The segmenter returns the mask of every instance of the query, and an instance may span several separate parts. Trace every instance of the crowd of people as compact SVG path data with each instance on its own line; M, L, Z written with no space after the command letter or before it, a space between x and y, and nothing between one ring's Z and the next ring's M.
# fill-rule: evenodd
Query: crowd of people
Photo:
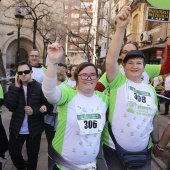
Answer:
M144 170L151 170L151 153L160 158L167 156L165 153L167 144L170 140L170 123L166 128L161 138L159 138L158 116L159 114L159 103L161 98L157 100L157 93L165 97L165 113L162 115L168 115L169 108L170 86L170 37L167 38L166 45L166 56L162 65L155 65L145 64L145 56L143 52L139 50L136 45L130 42L122 45L125 31L130 19L130 14L131 8L128 6L124 6L116 17L117 24L115 33L110 44L106 58L106 71L102 76L97 67L93 64L88 62L84 62L78 65L72 65L68 70L66 65L59 62L63 56L63 49L58 39L52 44L48 45L48 63L46 68L40 64L40 58L38 50L35 49L30 52L29 62L23 61L19 62L16 66L16 73L14 83L10 85L5 96L0 85L0 106L5 105L12 114L9 129L9 139L7 138L0 116L0 136L4 136L4 143L0 142L0 157L4 157L5 152L9 149L9 154L14 165L19 170L36 170L42 132L45 130L48 146L48 170L93 170L97 169L96 163L101 143L102 144L103 156L108 170L125 170L129 169ZM25 142L26 144L28 159L24 160L22 153L22 149ZM119 54L122 58L122 62L119 66L118 61ZM152 78L151 84L148 82ZM2 163L0 167L2 170Z

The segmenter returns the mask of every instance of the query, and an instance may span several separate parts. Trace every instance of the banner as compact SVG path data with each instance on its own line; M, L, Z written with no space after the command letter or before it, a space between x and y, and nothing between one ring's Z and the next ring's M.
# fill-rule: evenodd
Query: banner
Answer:
M170 10L170 0L147 0L152 6L163 9L167 9Z
M170 10L159 9L157 8L151 7L147 7L146 20L153 21L166 22L170 22Z

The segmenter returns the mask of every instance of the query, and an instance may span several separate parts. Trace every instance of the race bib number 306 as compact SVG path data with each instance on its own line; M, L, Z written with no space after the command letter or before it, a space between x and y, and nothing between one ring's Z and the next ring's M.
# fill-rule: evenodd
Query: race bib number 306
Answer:
M101 117L101 115L97 113L93 114L81 114L77 115L77 119L80 130L80 134L83 135L88 134L101 133L103 128Z

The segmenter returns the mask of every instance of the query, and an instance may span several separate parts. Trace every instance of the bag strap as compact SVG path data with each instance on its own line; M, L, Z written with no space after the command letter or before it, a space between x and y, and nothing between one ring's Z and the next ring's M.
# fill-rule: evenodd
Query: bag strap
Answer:
M77 170L77 167L72 164L65 159L54 149L52 145L49 146L48 154L51 159L56 163L54 164L59 164L64 166L70 169ZM50 165L49 165L50 167L52 166Z
M111 137L114 143L117 144L117 142L114 135L112 131L110 122L108 120L108 130Z

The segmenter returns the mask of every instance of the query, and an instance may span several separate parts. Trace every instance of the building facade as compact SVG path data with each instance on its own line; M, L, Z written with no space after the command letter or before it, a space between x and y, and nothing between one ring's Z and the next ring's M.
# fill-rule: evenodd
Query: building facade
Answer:
M19 1L8 0L6 1L0 1L0 35L1 39L0 44L0 48L2 52L3 61L6 69L10 69L11 63L15 63L17 56L19 61L24 60L28 61L29 52L33 49L33 38L36 42L35 45L38 50L40 54L41 59L41 63L45 64L44 57L44 48L46 48L44 41L48 40L48 42L54 41L56 36L58 36L57 31L57 27L54 31L55 24L60 22L60 25L64 25L63 18L64 11L63 8L63 1L57 1L57 3L53 0L47 3L45 1L35 0L34 2L30 1L23 0ZM22 26L20 29L20 35L18 38L18 26L16 26L16 21L15 14L20 14L24 16ZM20 47L19 49L20 53L18 57L18 42ZM36 37L33 35L36 27ZM37 4L38 8L34 11L33 10ZM51 13L50 18L48 13ZM53 31L48 31L53 28ZM37 21L36 25L33 24ZM51 27L48 30L47 27ZM50 11L55 11L53 13Z
M126 34L124 38L124 43L129 42L137 43L136 44L139 48L141 50L145 53L146 57L146 63L154 64L158 64L161 63L161 59L164 55L164 51L165 47L164 41L166 38L170 33L170 24L167 22L162 22L158 21L158 22L146 20L148 7L153 7L146 1L148 0L135 0L133 4L131 8L132 8L131 13L131 19L129 24L126 30ZM107 13L111 21L115 22L115 19L116 15L120 10L123 6L128 4L132 1L130 0L110 0L105 3L105 11L109 11ZM108 46L110 41L107 41L103 39L102 38L101 43L102 44L101 49L103 49L106 51L100 51L104 54L107 53ZM113 27L109 27L111 22L106 22L104 27L102 28L106 27L111 30L113 31L108 31L110 38L114 33L115 29L115 25L113 23ZM106 48L104 49L103 43L104 45L106 42ZM105 55L101 56L102 57Z

